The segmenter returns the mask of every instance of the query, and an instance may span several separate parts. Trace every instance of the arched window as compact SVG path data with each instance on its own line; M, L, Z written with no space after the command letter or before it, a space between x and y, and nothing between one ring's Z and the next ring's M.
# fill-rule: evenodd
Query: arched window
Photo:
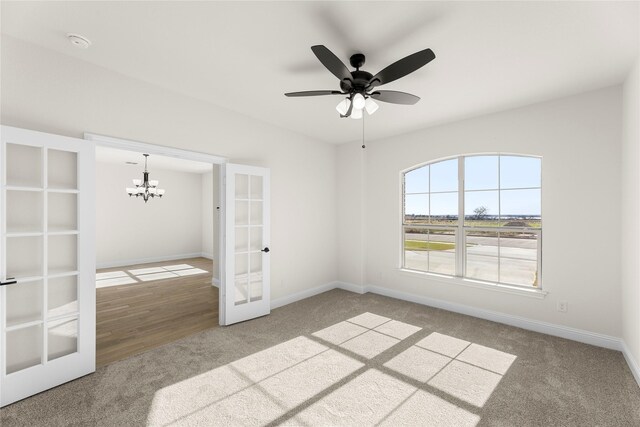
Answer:
M406 269L460 277L488 282L541 288L541 259L540 255L542 232L541 203L541 158L529 156L497 155L467 155L426 164L403 172L403 219L402 223L403 243L402 267Z

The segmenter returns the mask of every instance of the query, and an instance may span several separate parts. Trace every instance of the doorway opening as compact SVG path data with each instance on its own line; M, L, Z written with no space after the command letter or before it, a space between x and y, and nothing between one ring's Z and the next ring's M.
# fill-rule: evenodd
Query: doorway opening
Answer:
M149 182L157 187L154 196L137 196L136 185L144 185L145 156L149 147L115 147L96 141L96 299L96 365L102 366L219 325L219 301L220 265L219 242L220 201L219 165L210 161L201 161L154 153L146 157ZM165 190L160 198L158 188Z

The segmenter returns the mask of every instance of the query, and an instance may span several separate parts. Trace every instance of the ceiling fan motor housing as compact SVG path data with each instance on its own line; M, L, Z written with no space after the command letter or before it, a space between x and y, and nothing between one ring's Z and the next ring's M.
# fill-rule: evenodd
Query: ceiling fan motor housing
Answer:
M357 70L351 72L352 78L352 84L342 81L340 84L341 89L343 92L354 93L360 93L364 94L365 90L373 76L371 73L364 71Z

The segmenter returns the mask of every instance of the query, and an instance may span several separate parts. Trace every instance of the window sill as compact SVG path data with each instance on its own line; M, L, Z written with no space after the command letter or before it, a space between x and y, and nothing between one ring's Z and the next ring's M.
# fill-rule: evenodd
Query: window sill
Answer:
M465 278L455 277L401 268L397 269L403 275L425 279L433 280L441 283L459 285L505 293L513 294L538 299L544 299L548 292L541 289L529 289L517 286L487 282Z

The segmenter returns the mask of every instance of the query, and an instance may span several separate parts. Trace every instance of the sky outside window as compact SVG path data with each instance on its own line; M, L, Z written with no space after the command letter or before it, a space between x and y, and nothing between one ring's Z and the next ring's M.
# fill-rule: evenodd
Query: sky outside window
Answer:
M465 216L474 215L474 210L482 206L486 208L486 215L490 217L528 216L533 217L541 217L540 196L541 176L541 159L533 157L485 155L465 157ZM430 209L431 216L457 215L458 201L456 192L458 188L458 159L450 159L421 167L405 174L405 213L409 215L428 215ZM409 193L425 193L431 191L430 202L426 197L409 196ZM453 192L446 194L432 194L439 192Z

